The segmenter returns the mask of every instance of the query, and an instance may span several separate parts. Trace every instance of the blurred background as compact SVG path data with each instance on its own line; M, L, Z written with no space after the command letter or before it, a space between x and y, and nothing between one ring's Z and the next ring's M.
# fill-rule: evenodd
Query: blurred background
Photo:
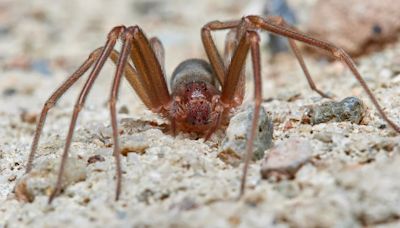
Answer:
M172 1L154 0L124 0L113 2L104 0L70 1L56 1L36 0L32 1L14 0L1 0L0 5L0 90L2 94L0 101L10 99L12 94L20 92L32 94L46 81L51 81L54 87L76 69L86 58L91 51L104 44L108 32L116 25L140 25L148 36L159 36L166 50L166 71L169 76L177 64L187 58L197 57L206 58L200 38L200 28L206 23L213 20L239 19L244 15L250 14L265 15L281 15L291 24L308 33L330 41L346 49L352 56L359 56L377 50L386 44L396 40L400 25L399 1L391 0L374 1L370 0L335 1L299 0L258 0L192 1L176 0ZM275 37L269 38L266 33L262 33L265 64L270 60L272 55L287 51L286 41ZM222 47L225 34L216 33L216 41ZM39 97L39 104L46 98ZM322 55L316 55L314 59L318 60ZM274 68L276 64L263 67ZM106 69L107 75L113 72ZM99 80L103 82L106 76Z

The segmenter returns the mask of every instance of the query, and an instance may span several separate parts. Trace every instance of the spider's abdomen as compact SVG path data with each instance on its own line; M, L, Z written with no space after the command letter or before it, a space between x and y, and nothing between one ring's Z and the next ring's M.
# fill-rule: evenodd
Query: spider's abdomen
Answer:
M215 87L219 86L214 75L213 75L211 67L209 63L204 60L200 59L188 59L179 64L174 71L172 75L170 83L171 89L173 94L189 83L198 81L208 83Z

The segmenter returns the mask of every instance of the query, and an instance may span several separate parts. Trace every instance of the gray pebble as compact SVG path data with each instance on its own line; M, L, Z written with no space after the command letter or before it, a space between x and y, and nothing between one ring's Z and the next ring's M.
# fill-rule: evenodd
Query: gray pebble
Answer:
M354 123L359 124L364 116L365 115L366 107L363 102L359 98L353 97L348 97L339 102L331 101L323 103L319 105L315 105L307 107L302 119L302 123L309 123L313 125L333 121L339 122L348 121Z
M236 113L231 119L228 127L226 130L226 135L223 140L221 149L218 156L223 160L228 163L233 165L237 165L245 158L246 148L249 132L252 123L253 113L254 108L247 106ZM272 146L273 126L271 119L268 116L263 107L261 107L260 112L260 116L258 124L258 129L256 137L254 141L253 156L253 160L257 160L261 159L264 155L264 151Z

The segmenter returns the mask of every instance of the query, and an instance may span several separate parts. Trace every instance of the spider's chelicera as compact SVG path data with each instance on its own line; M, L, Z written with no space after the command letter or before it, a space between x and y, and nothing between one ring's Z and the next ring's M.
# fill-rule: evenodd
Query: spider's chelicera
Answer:
M240 195L244 194L248 166L252 155L252 148L257 128L260 107L262 99L260 50L258 30L264 30L287 38L312 90L324 97L329 97L316 87L311 77L295 42L301 42L313 47L323 49L346 65L361 85L384 120L399 133L400 127L387 117L377 100L362 78L351 58L344 50L324 41L313 38L288 25L281 17L274 17L247 16L239 20L223 22L213 21L205 25L201 31L202 40L209 62L198 59L190 59L183 62L175 69L171 79L171 94L168 90L164 69L164 50L160 41L156 38L148 39L139 26L117 26L110 31L105 45L92 52L89 57L51 96L45 103L41 113L35 133L26 169L27 174L32 168L32 164L44 123L48 112L62 95L87 71L92 67L92 71L82 89L74 108L58 174L56 186L49 198L49 204L61 190L61 183L67 157L78 115L92 86L105 62L109 58L117 65L109 101L114 144L114 153L116 164L116 200L118 200L121 190L121 170L116 111L116 103L122 75L126 78L146 107L152 111L170 119L172 131L193 131L201 134L206 140L220 126L221 122L228 121L229 112L243 102L245 77L244 72L246 56L250 53L255 92L254 97L255 106L250 134L246 147L246 154L240 188ZM212 37L211 32L218 30L229 30L225 43L224 56L219 54ZM122 42L121 52L117 52L114 47L119 38ZM133 64L128 63L129 58Z

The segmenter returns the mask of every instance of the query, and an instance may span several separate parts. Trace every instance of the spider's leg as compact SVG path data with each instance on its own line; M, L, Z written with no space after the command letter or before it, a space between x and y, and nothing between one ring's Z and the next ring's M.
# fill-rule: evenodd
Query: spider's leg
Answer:
M118 130L116 106L122 73L124 72L127 79L138 95L147 107L156 112L163 112L162 107L167 106L170 102L170 97L164 77L163 70L159 62L164 60L164 50L160 41L156 37L148 41L138 26L134 26L126 29L122 37L123 41L122 51L118 58L118 52L113 51L110 57L117 66L110 97L110 104L111 122L113 131L114 147L114 154L116 161L116 174L117 178L116 191L116 200L118 200L120 195L121 189L122 173L120 161L120 155L118 135ZM133 70L127 62L129 54L137 71ZM160 96L155 92L158 92L162 95Z
M151 37L149 41L154 52L161 67L164 74L165 76L165 50L163 46L161 41L156 37Z
M221 103L228 104L233 107L236 102L234 101L235 95L236 90L239 84L243 71L243 67L245 63L248 52L250 48L251 41L253 38L254 31L246 31L241 37L228 67L226 75L226 79L222 87L221 96Z
M35 132L32 144L31 149L26 167L26 173L30 172L32 168L32 165L40 138L47 116L47 115L50 110L70 87L92 66L95 61L100 55L103 48L98 48L90 54L87 60L69 77L48 99L43 106ZM109 57L116 63L119 55L117 51L113 51ZM131 75L135 74L134 70L131 66L127 66L125 70L125 74Z
M253 116L251 129L250 136L247 142L246 149L246 157L243 169L243 173L242 177L240 194L242 195L244 192L247 174L248 166L253 156L253 142L258 130L258 123L261 103L262 101L262 91L261 68L260 45L260 40L259 36L257 32L252 31L248 33L248 37L251 47L251 53L252 65L254 81L254 99L255 103Z
M88 78L82 89L77 101L74 107L72 116L68 132L60 166L55 187L55 188L49 197L48 203L50 204L56 195L60 192L62 184L62 177L65 169L65 165L67 160L69 148L70 147L72 138L78 115L85 102L87 95L104 64L107 59L112 51L119 36L125 30L125 26L119 26L112 29L108 36L107 41Z
M121 54L112 52L110 57L117 66L109 101L111 117L111 123L113 131L114 147L114 154L116 162L116 174L117 178L116 189L116 200L118 200L121 192L122 173L120 161L120 155L118 135L118 128L116 106L122 73L124 72L125 76L147 107L157 112L163 112L162 107L170 104L170 97L159 61L163 61L164 53L161 42L157 39L153 39L149 42L137 25L126 29L122 37L123 43ZM137 72L127 66L128 55L131 55L133 63L137 70ZM162 95L160 96L155 92L158 92Z
M244 26L240 26L240 28L235 29L231 29L227 34L225 40L224 56L224 60L225 66L229 67L233 56L237 48L239 43L239 39L243 36L244 32L242 28ZM234 100L239 106L243 101L245 93L245 87L246 79L245 74L246 64L246 60L243 64L242 70L239 77L239 81L238 82L235 91Z
M250 134L246 146L246 153L240 189L240 195L241 197L244 193L247 174L249 164L252 158L253 150L253 144L257 131L257 126L259 117L260 107L262 99L261 70L259 45L260 39L258 33L255 31L247 29L241 37L231 60L228 70L225 83L223 86L221 94L221 102L224 104L233 105L236 88L243 73L243 67L245 63L248 52L251 50L252 67L254 79L254 98L255 104Z
M124 71L128 56L130 51L132 38L132 34L125 32L121 37L123 41L122 50L120 55L118 59L117 66L114 78L110 96L109 105L110 106L111 122L113 133L114 146L113 147L114 152L113 153L116 163L116 175L117 179L116 184L116 200L118 200L120 195L121 190L122 174L121 166L119 145L118 134L118 129L116 107L116 103L120 86L122 75Z
M33 159L34 159L38 144L48 112L56 103L69 88L89 69L93 64L100 54L98 50L91 53L87 60L55 91L45 103L42 109L38 123L35 131L31 149L26 167L26 173L30 172L32 168Z
M249 140L248 138L246 148L246 154L241 183L240 192L240 196L244 194L246 180L248 168L250 162L253 156L253 143L257 133L259 116L262 99L262 90L261 69L260 44L260 40L259 36L257 32L252 31L247 33L248 34L246 39L248 39L250 43L251 51L251 56L253 73L254 81L254 100L255 104Z
M244 18L244 19L254 26L287 38L302 42L312 47L319 48L324 50L331 54L334 58L341 61L344 65L348 67L354 76L363 88L378 111L382 117L395 131L400 133L400 126L398 125L389 118L383 110L381 106L372 92L369 88L359 72L350 56L341 48L337 47L331 43L321 40L313 38L301 32L295 30L285 25L278 23L276 17L270 17L264 18L257 16L248 16Z
M244 193L247 174L249 164L252 157L253 149L253 143L256 133L260 107L262 99L261 74L259 44L259 35L249 27L246 25L245 21L240 21L224 22L214 21L209 23L204 26L202 30L202 37L204 46L211 63L220 81L222 81L222 88L220 100L223 105L229 107L234 107L241 103L234 101L240 86L244 86L244 75L243 70L248 52L251 50L253 74L254 74L254 86L255 92L254 96L255 104L250 135L247 141L246 150L245 163L243 169L243 173L241 181L240 196ZM225 72L225 67L212 39L210 32L212 30L223 30L226 29L233 29L228 33L225 52L225 62L230 62Z
M297 46L297 45L293 39L288 39L289 43L290 46L302 69L309 85L311 89L318 93L321 96L325 98L329 98L331 99L332 97L323 92L319 89L316 86L311 76L307 67L300 51Z
M214 21L210 22L203 26L201 33L203 45L205 49L207 55L214 72L218 79L221 86L225 84L226 69L223 60L218 52L217 48L212 38L211 31L219 30L232 29L237 28L242 21L238 20L236 21L232 21L224 22Z
M295 40L288 38L288 41L291 49L299 63L301 67L309 85L312 90L316 92L321 96L325 98L329 98L332 99L332 97L331 97L317 88L306 65L303 57L295 41ZM277 24L296 30L296 29L287 24L282 17L278 16L269 16L270 20L274 20L276 24Z
M147 95L150 99L150 105L149 109L156 113L163 112L163 107L165 110L171 102L171 97L169 93L162 67L161 67L153 48L150 42L146 37L143 32L138 26L133 26L135 27L130 27L128 31L133 34L132 48L130 53L131 59L137 71L140 76L140 83L135 83L137 84L145 90L147 91Z
M152 101L150 97L149 96L149 92L147 88L148 87L145 87L143 76L138 73L131 65L128 61L125 67L124 75L127 80L141 100L145 105L147 107L151 110L152 105ZM117 65L120 53L114 50L113 50L111 54L110 53L110 58L113 62L116 66Z

